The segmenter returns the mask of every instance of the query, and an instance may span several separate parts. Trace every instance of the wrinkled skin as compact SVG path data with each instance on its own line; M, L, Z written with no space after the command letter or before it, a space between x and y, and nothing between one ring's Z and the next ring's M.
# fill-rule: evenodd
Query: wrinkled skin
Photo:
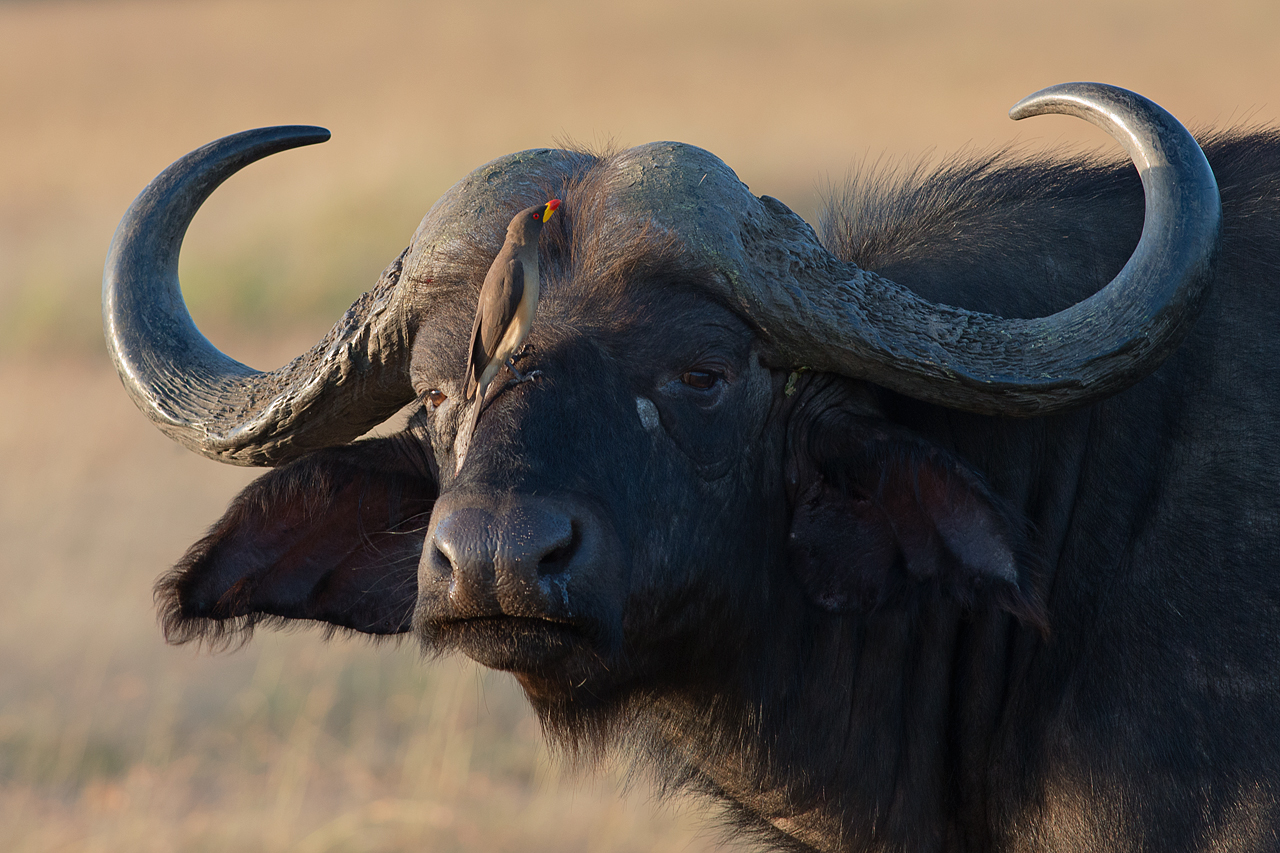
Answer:
M169 630L180 639L248 627L264 618L311 618L377 634L412 630L430 651L456 651L516 675L553 735L572 745L620 744L652 762L667 778L722 798L740 825L781 848L830 850L1276 849L1279 753L1280 502L1273 330L1278 304L1280 144L1270 137L1207 145L1224 196L1223 262L1204 315L1183 347L1151 377L1105 403L1051 419L1015 420L959 414L846 379L777 367L759 330L693 286L706 271L664 261L608 280L586 275L549 247L544 298L520 367L542 375L504 389L483 414L461 472L454 473L454 436L465 413L460 386L475 298L465 293L436 309L414 340L411 380L424 401L403 434L317 453L263 476L160 585ZM851 258L942 301L1010 316L1038 316L1079 300L1122 266L1142 227L1142 192L1126 169L1080 170L1050 189L1036 165L1013 167L998 186L974 188L943 227L846 249Z

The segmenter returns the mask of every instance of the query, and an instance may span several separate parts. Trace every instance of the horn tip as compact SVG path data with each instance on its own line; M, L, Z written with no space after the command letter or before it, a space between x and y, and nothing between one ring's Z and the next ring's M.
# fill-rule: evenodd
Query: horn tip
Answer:
M1040 90L1018 101L1009 111L1009 117L1016 121L1026 118L1051 113L1062 113L1073 114L1077 111L1072 108L1063 108L1069 103L1076 103L1086 99L1101 101L1113 101L1125 97L1136 97L1133 93L1119 87L1101 83L1080 81L1057 84Z

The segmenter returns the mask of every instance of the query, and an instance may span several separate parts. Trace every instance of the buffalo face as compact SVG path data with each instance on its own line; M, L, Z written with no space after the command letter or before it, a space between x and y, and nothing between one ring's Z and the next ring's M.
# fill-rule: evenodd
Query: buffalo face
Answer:
M761 365L752 330L732 313L675 284L638 287L589 309L584 284L571 279L551 283L520 370L540 371L532 382L506 385L483 413L461 469L455 472L455 446L462 413L458 366L466 356L425 330L413 362L414 383L428 401L416 419L429 441L442 477L418 569L418 600L412 626L427 648L462 651L485 665L517 672L532 694L549 695L557 688L599 697L670 665L669 649L707 647L706 654L727 651L741 636L708 636L704 626L730 612L762 612L769 594L767 566L785 544L780 467L772 463L784 438L773 408L776 376Z

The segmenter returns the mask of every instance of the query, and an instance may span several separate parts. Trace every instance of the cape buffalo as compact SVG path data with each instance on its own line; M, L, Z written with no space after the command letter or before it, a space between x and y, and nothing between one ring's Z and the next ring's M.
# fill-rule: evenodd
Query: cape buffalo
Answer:
M430 652L454 651L515 674L550 735L572 749L623 748L667 779L726 801L739 826L778 848L804 850L1260 850L1280 847L1280 445L1274 439L1280 387L1272 361L1280 350L1280 133L1251 130L1193 138L1163 110L1131 92L1073 83L1027 98L1012 115L1067 112L1106 127L1138 167L1087 158L978 157L895 178L864 176L833 202L819 235L777 199L754 196L717 157L688 145L659 142L603 156L539 148L492 161L461 180L428 213L407 249L318 345L282 369L258 373L226 357L200 336L184 308L176 276L180 240L199 205L227 176L261 156L328 138L319 128L270 128L223 138L177 161L140 195L119 226L104 272L105 333L126 389L163 431L190 448L230 464L279 466L253 483L156 588L167 639L224 642L264 622L315 620L370 634L412 632ZM556 197L564 204L540 235L541 301L519 368L536 379L497 385L457 469L455 432L471 410L462 385L478 291L514 212ZM352 441L415 400L408 427L391 437Z

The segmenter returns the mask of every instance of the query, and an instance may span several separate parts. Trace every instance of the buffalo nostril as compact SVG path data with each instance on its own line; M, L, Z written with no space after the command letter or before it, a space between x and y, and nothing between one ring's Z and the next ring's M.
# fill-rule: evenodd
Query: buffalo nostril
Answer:
M436 573L444 577L451 576L453 569L453 562L449 555L436 539L433 538L430 543L432 550L431 558L429 564Z
M581 539L581 535L577 524L572 524L568 541L556 544L543 554L538 563L538 576L545 576L562 573L567 570L579 546Z

